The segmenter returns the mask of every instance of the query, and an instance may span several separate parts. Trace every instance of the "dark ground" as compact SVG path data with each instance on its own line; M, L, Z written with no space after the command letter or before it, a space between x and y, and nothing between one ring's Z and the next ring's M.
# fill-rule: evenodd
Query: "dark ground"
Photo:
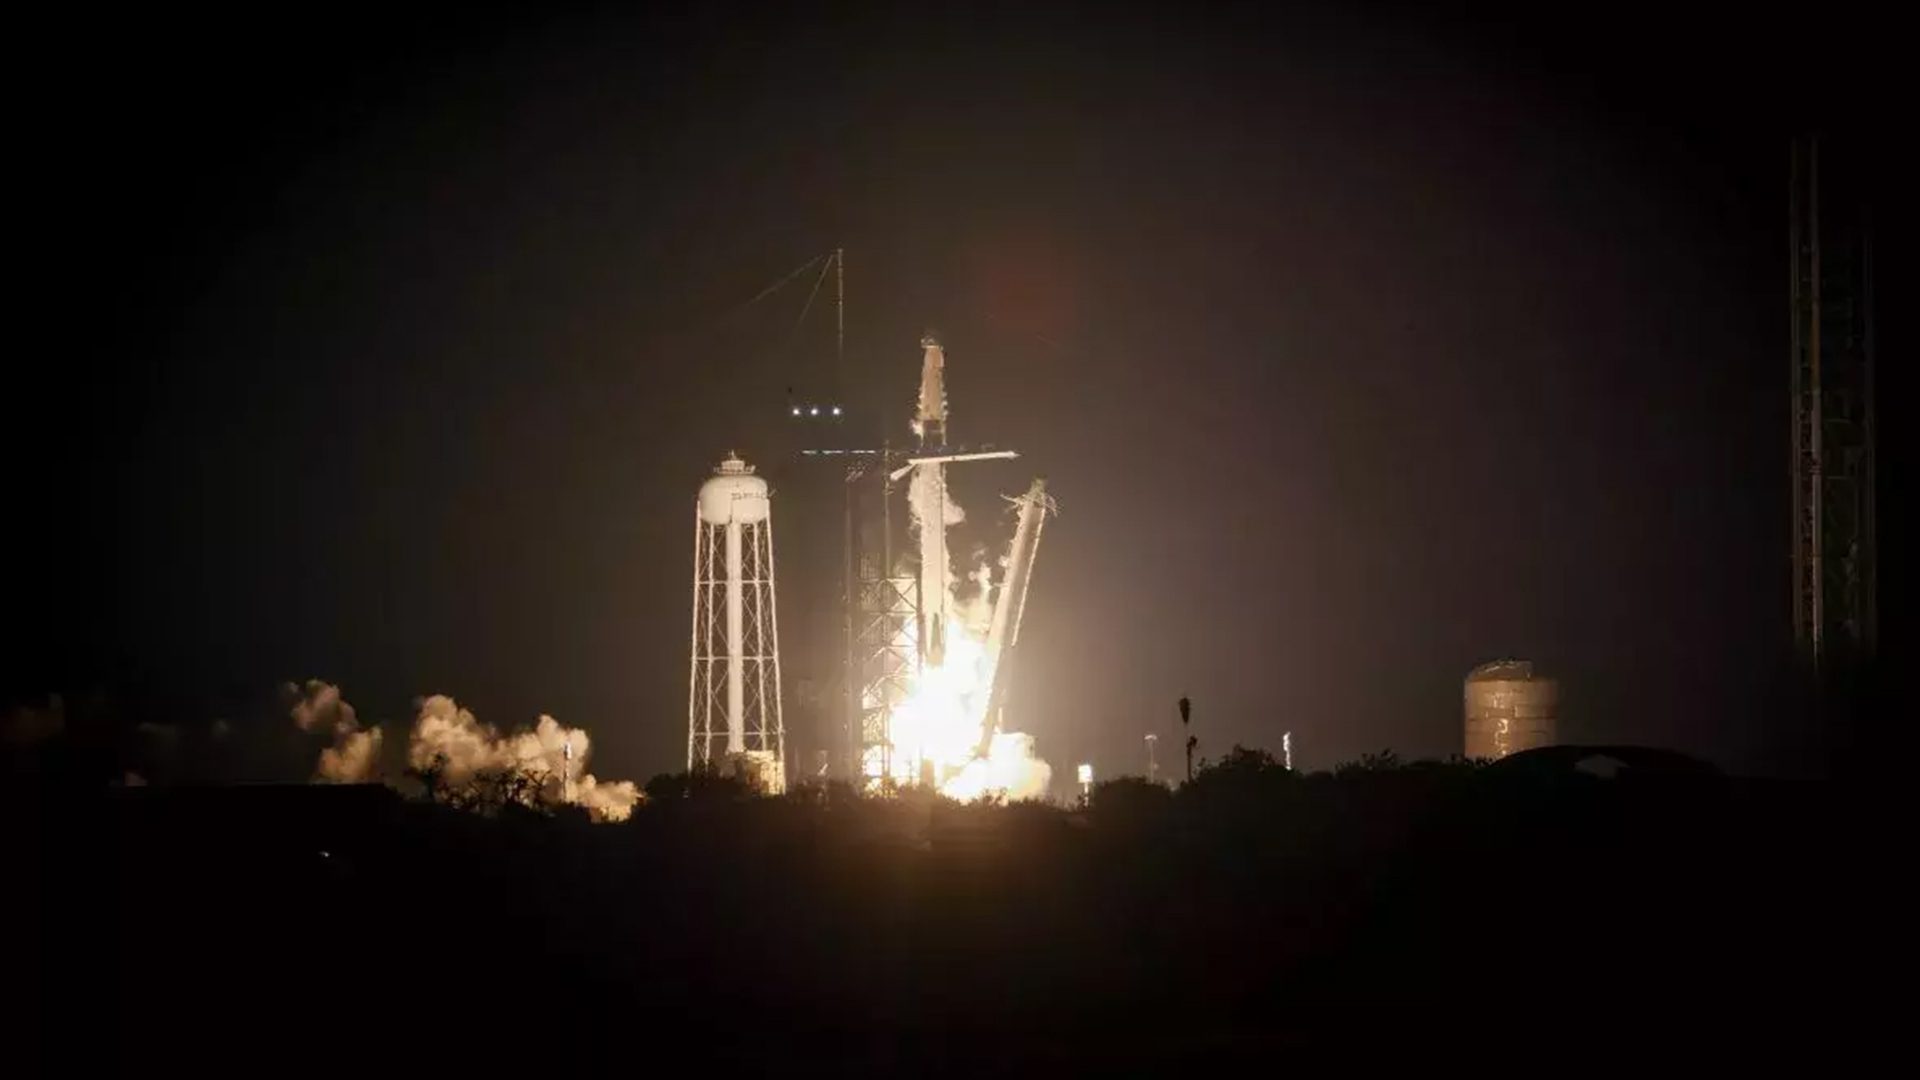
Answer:
M1482 769L1389 763L1300 778L1244 753L1174 796L1134 780L1101 787L1088 811L851 800L842 791L743 801L726 791L652 802L621 826L509 811L488 818L406 799L383 787L271 786L67 793L16 786L11 820L38 837L39 1018L47 1064L279 1073L396 1066L656 1070L674 1065L769 1071L1081 1073L1239 1064L1271 1071L1325 1055L1357 1065L1401 1057L1575 1064L1612 1051L1758 1063L1803 1054L1830 1065L1857 1058L1887 1030L1875 972L1891 961L1867 822L1883 819L1858 795L1830 785L1735 780L1658 751L1610 751L1629 767L1604 780L1574 768L1586 752L1561 748Z

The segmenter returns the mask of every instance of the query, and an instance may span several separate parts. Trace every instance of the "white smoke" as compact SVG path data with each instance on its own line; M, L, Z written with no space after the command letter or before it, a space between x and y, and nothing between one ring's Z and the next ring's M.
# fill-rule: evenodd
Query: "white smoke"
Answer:
M542 715L533 730L503 734L445 695L432 695L422 700L409 741L408 762L413 769L434 775L438 783L457 791L494 778L507 777L528 780L515 797L545 806L581 805L598 821L621 821L629 817L641 794L631 781L603 782L584 772L591 742L583 730L566 728L550 716Z
M443 694L422 698L408 741L407 764L416 771L431 776L438 789L462 796L476 796L489 785L531 806L580 805L597 821L625 821L642 796L631 781L602 782L584 771L590 752L590 740L583 730L567 728L545 714L531 731L501 733ZM290 715L301 731L329 733L333 743L321 751L313 778L314 782L365 783L379 779L383 732L379 726L361 728L354 710L336 686L314 678L300 687L288 683L287 691L298 696Z
M1044 799L1049 793L1052 774L1050 764L1034 755L1032 736L1018 732L996 732L992 738L988 756L972 758L955 777L942 786L942 794L963 801L972 801L988 795L996 795L1010 802L1032 799Z
M908 494L912 517L915 523L932 519L935 509L940 507L946 526L951 527L966 521L964 509L947 491L944 474L936 467L914 468L911 477Z
M342 697L338 687L318 679L309 679L301 688L289 683L287 689L299 696L290 713L297 727L306 732L326 732L333 736L333 744L320 752L313 779L317 782L346 783L368 783L377 777L382 734L380 727L361 729L354 708Z
M947 778L940 785L941 793L966 802L991 796L1013 801L1046 797L1051 783L1051 767L1034 754L1032 736L1018 732L995 731L983 757L975 752L986 717L994 673L984 654L995 598L993 561L983 560L970 575L948 573L949 625L946 656L941 666L919 671L906 699L894 707L890 720L895 739L895 763L911 760L908 751L926 755ZM949 527L965 520L964 510L949 494L935 469L916 469L909 490L910 513L916 527L938 512ZM896 763L896 779L910 784L918 778L902 771Z
M576 780L572 794L572 803L585 807L594 821L625 821L630 817L633 807L640 799L640 793L632 781L601 782L587 773Z
M376 775L383 735L379 727L365 730L349 732L337 737L334 745L321 751L316 771L316 779L336 783L367 783Z
M309 732L317 730L358 730L354 708L342 699L339 688L318 679L308 679L303 688L287 683L287 690L299 698L292 709L291 716L300 730Z
M950 610L971 631L985 634L990 627L993 607L993 564L982 557L972 574L966 575L971 590L963 596L956 586Z

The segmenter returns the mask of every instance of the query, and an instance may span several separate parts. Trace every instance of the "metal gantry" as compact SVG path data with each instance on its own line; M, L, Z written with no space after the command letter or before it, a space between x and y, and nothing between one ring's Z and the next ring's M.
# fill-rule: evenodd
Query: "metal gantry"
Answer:
M866 789L884 787L892 775L891 712L907 695L921 663L917 635L919 577L908 568L896 542L894 512L896 480L891 475L910 455L889 445L878 449L854 448L809 449L801 452L807 458L844 464L844 520L842 582L844 650L841 685L846 742L845 775Z
M915 447L814 447L800 450L802 457L844 467L844 537L841 569L844 653L840 683L846 744L845 775L866 789L886 788L897 779L891 720L896 707L906 700L921 669L942 663L952 579L945 542L946 468L955 463L1018 457L1016 452L989 446L949 446L944 352L933 334L922 338L922 372L912 425ZM845 385L845 253L838 250L810 261L762 294L772 291L818 264L821 283L833 273L836 381ZM789 416L811 422L823 419L837 426L844 419L841 405L822 406L789 402ZM896 534L895 497L910 495L926 518L907 535ZM918 558L908 555L909 538Z
M857 568L852 613L856 632L850 670L856 689L851 726L855 734L852 774L868 787L886 787L894 776L891 713L907 696L919 667L917 575L907 571L894 541L894 482L889 475L896 452L885 448L871 460L871 473L849 469L849 499L858 502L862 487L871 488L879 503L868 530L853 529L851 556Z
M1877 644L1876 580L1877 552L1874 512L1874 423L1871 244L1867 210L1858 174L1816 136L1794 141L1790 169L1792 592L1794 634L1801 658L1818 678L1849 669L1871 657Z

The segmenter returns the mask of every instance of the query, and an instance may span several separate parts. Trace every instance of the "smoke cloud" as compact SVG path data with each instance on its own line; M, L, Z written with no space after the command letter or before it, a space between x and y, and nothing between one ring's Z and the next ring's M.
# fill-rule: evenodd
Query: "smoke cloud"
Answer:
M320 731L358 730L356 715L352 706L343 700L338 687L318 679L310 679L302 686L287 684L288 691L298 697L290 715L300 730L309 732Z
M947 492L944 476L937 468L917 468L912 471L908 494L911 512L915 523L931 520L938 510L947 526L951 527L965 521L965 511Z
M377 775L382 736L381 730L376 727L368 730L350 732L338 737L335 744L321 751L316 771L316 779L336 783L367 783Z
M320 752L313 778L315 782L346 783L368 783L377 778L382 734L379 728L361 729L353 706L344 700L338 687L318 679L309 679L302 687L288 684L288 691L299 695L289 714L298 728L306 732L331 734L334 743Z
M596 821L613 822L628 820L641 795L633 781L600 782L591 774L579 776L572 794L572 802L587 809L591 818Z
M625 821L642 796L632 781L602 781L584 771L592 746L585 730L567 728L550 716L542 715L532 730L502 733L444 694L421 698L407 743L406 764L416 775L427 778L433 794L475 806L495 797L511 799L532 807L582 806L595 821ZM367 783L381 779L382 728L360 726L354 707L343 698L338 687L316 678L286 688L297 697L289 714L301 731L331 735L332 743L321 750L312 780L317 783Z
M1035 755L1032 736L1018 732L996 732L992 738L988 756L974 758L965 765L959 774L942 787L942 794L963 801L972 801L989 794L1000 796L1009 801L1047 798L1051 786L1052 772L1050 764Z
M993 607L993 565L982 556L974 571L966 577L971 584L971 591L963 596L957 586L954 590L950 611L972 631L984 634L990 626Z
M942 794L967 802L990 796L1014 801L1047 797L1052 774L1049 764L1035 755L1032 736L1019 732L995 731L983 756L977 753L995 672L984 651L995 597L994 565L1004 566L1005 555L998 560L982 560L969 575L947 574L950 616L946 655L940 666L923 668L915 677L906 699L895 705L889 718L896 752L895 779L914 783L912 758L922 756L934 763ZM916 528L938 513L949 527L966 519L962 507L949 496L935 469L915 469L909 491L910 512ZM963 596L962 581L971 587ZM899 763L908 762L904 774Z
M408 765L449 790L471 789L504 780L525 782L509 784L510 797L529 805L581 805L598 821L626 820L641 796L632 781L602 782L583 771L592 745L585 731L565 727L550 716L542 715L532 730L503 734L445 695L435 695L422 699L408 745Z

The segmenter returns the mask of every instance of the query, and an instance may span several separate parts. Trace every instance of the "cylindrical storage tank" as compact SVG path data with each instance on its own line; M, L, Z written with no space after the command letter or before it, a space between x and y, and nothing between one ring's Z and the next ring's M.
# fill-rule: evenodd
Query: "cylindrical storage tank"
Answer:
M1484 664L1471 671L1464 684L1464 728L1465 756L1471 759L1497 760L1510 754L1555 744L1557 736L1557 710L1559 691L1557 680L1535 675L1532 662L1507 659Z
M755 524L766 520L769 512L768 486L765 480L752 474L751 469L737 455L729 454L700 489L698 503L701 519L712 525Z

